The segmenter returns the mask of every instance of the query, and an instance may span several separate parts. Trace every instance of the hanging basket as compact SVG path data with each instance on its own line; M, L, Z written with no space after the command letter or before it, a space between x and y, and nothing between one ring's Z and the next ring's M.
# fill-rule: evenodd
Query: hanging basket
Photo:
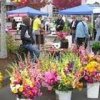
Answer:
M99 96L99 87L100 83L98 82L96 83L87 83L87 98L98 98Z
M56 94L57 100L71 100L72 92L73 91L67 91L69 92L64 91L60 91L56 90L55 92Z

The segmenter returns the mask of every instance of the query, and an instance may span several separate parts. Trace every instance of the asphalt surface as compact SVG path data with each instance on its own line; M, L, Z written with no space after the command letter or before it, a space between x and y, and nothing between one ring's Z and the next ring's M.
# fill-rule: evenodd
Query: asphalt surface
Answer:
M10 92L10 88L9 85L0 89L0 100L16 100L16 96ZM86 93L86 89L85 89L81 91L74 91L72 94L72 99L70 100L100 100L100 95L98 99L87 99ZM47 92L46 90L42 90L44 91L44 94L40 97L35 98L34 100L57 100L56 97L55 93L53 92Z

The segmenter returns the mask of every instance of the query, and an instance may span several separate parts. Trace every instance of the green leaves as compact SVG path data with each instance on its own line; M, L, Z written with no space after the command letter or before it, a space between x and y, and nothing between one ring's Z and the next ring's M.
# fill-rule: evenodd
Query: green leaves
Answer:
M18 44L15 40L13 36L9 35L7 35L7 49L9 53L16 53L16 50L17 52L19 47Z
M100 42L95 42L94 44L93 42L92 49L97 51L100 50Z

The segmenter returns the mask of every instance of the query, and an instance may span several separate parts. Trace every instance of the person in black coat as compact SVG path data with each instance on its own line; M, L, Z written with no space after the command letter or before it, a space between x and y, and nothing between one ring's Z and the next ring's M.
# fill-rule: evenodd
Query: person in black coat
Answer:
M76 42L75 41L75 34L77 25L79 21L75 18L77 17L75 16L72 17L72 21L70 25L70 26L72 37L72 43Z
M63 20L61 15L59 15L57 20L55 21L56 27L56 31L59 32L63 30L64 26L65 25L64 20Z
M40 51L36 45L35 46L35 42L32 34L32 29L30 25L30 18L27 17L23 19L23 23L20 27L21 33L21 38L23 47L27 49L30 53L31 56L33 60L39 57Z
M12 21L12 29L16 30L17 24L16 20L14 18Z

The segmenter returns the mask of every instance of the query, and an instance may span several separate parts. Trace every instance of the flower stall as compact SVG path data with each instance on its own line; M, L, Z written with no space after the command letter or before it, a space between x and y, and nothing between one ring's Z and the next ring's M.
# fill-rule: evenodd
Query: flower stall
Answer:
M73 45L73 47L68 49L65 51L61 53L59 59L58 59L51 53L55 51L53 50L52 50L46 53L45 50L37 61L33 63L29 58L26 58L24 61L20 59L17 63L12 63L10 66L12 70L12 72L8 72L10 76L10 82L11 80L10 86L12 93L14 93L16 96L17 100L33 100L36 96L40 96L43 94L43 90L41 93L41 87L43 87L50 91L54 90L57 98L57 100L71 100L72 91L76 90L82 90L87 84L87 97L90 98L98 98L99 93L100 79L100 55L95 55L90 53L86 51L86 49L82 46L79 48L76 47L76 45ZM84 79L84 83L83 81Z

